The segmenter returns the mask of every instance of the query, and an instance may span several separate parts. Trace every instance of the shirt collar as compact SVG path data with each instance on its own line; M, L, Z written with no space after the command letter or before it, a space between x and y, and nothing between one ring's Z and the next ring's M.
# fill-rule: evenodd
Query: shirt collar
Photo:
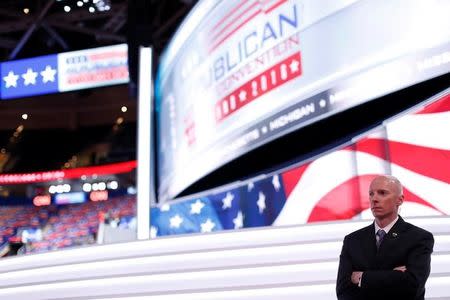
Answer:
M375 229L375 234L377 233L379 229L383 229L385 232L387 234L397 221L399 218L398 214L397 217L389 224L383 228L379 227L376 221L374 221Z

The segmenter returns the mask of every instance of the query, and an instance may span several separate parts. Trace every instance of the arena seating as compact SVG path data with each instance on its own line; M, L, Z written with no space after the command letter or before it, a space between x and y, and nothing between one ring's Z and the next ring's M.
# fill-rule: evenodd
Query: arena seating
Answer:
M135 196L123 196L112 198L107 201L97 202L90 202L82 204L74 204L62 206L35 207L31 206L9 206L0 207L0 235L3 241L0 246L15 238L20 238L21 231L28 228L39 228L43 231L42 240L32 240L25 245L24 253L44 252L73 246L77 246L95 243L95 236L97 232L100 219L106 214L116 218L135 215L136 203Z

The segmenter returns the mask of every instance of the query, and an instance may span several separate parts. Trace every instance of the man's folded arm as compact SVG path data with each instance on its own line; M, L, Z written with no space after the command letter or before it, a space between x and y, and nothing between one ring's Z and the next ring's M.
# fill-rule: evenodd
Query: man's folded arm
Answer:
M353 295L356 293L357 286L351 283L352 268L352 264L347 249L347 242L345 237L344 242L340 256L338 274L337 278L336 291L337 297L339 300L354 299Z
M427 234L411 252L408 256L406 266L406 271L403 272L398 270L374 270L364 271L361 282L361 288L365 289L376 290L381 288L390 289L403 290L405 293L415 295L419 289L423 288L430 272L430 266L431 254L433 250L434 240L432 234Z

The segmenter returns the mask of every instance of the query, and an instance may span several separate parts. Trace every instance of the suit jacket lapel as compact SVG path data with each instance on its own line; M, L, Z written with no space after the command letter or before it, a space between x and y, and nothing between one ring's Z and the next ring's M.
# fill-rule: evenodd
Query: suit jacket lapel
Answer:
M401 232L403 232L405 228L405 222L399 215L399 219L397 221L384 238L378 250L377 255L378 256L382 255L386 250L393 246L395 247L395 244Z
M367 258L368 263L369 261L369 268L374 268L375 266L375 260L377 252L376 246L375 229L373 222L372 224L367 227L366 228L367 232L363 235L364 237L363 242L362 240L363 245L362 245L364 252L364 253Z

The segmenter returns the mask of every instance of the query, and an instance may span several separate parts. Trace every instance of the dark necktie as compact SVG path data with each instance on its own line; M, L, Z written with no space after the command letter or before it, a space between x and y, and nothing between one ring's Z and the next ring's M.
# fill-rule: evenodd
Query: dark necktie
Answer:
M376 234L378 237L377 241L376 242L377 249L379 249L380 246L386 234L385 230L379 229Z

